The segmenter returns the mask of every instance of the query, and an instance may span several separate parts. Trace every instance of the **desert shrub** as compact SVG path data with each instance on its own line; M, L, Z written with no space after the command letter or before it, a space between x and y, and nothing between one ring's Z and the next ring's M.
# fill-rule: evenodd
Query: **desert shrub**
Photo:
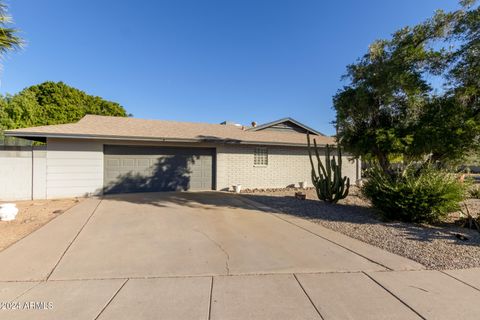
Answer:
M403 171L399 173L391 174L384 173L381 169L376 167L369 170L367 174L367 180L362 189L363 194L372 202L373 206L380 210L384 217L388 219L398 220L412 222L434 222L440 220L450 212L455 211L459 209L459 202L465 198L466 184L462 183L456 175L427 165L420 168L410 165Z
M470 198L476 199L480 199L480 186L472 186L474 187L470 188L468 193Z

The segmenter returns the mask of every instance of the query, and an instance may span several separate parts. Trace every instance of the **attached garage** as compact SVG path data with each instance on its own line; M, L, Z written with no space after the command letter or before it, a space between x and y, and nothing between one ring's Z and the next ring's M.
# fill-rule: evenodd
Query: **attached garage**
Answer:
M205 148L189 148L167 147L104 145L104 194L115 193L146 192L200 190L211 190L215 188L214 181L215 149Z
M36 198L80 197L113 193L203 190L232 190L233 186L241 185L243 189L264 188L281 188L311 181L311 165L309 157L306 133L322 148L328 144L335 144L335 140L291 118L282 119L261 125L243 126L225 122L221 124L198 123L87 115L76 123L53 125L5 131L5 135L46 142L47 146L45 159L37 159L34 155L31 160L21 162L30 165L23 171L30 172L25 177L30 195L34 189ZM360 177L360 161L350 162L351 155L344 153L343 172L352 182ZM5 165L4 171L11 170L11 166ZM10 200L3 196L0 189L0 199Z

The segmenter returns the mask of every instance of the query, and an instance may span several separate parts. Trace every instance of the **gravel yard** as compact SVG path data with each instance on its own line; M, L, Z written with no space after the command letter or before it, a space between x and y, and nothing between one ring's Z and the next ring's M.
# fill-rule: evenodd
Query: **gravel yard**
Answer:
M430 269L456 269L476 267L480 267L480 235L478 231L460 227L452 223L459 214L453 214L447 222L437 225L430 225L399 222L388 222L382 221L371 207L367 200L361 197L357 190L353 190L349 196L335 205L319 202L314 189L306 190L307 200L299 200L294 198L295 189L283 189L281 190L246 191L243 196L291 215L299 216L320 224L328 228L379 247L391 252L404 256L421 263ZM467 203L472 214L477 214L480 210L480 200L469 199ZM468 240L459 240L458 235L464 235Z
M61 199L59 200L43 200L21 201L15 201L19 212L15 220L11 221L0 221L0 251L6 248L39 228L51 220L64 212L78 203L81 199Z

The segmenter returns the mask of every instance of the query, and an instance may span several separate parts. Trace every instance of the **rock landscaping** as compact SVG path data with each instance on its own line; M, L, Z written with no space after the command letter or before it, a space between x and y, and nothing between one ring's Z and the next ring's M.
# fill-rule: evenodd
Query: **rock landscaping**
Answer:
M295 199L294 195L299 189L288 189L246 190L242 191L243 196L288 214L299 216L324 226L333 230L419 262L431 269L456 269L480 267L480 233L476 230L460 227L456 222L461 216L459 212L450 214L448 218L437 224L421 224L391 221L383 221L367 200L362 196L356 188L352 189L349 196L335 204L329 204L318 200L314 189L305 189L306 200ZM465 202L473 216L477 216L480 211L480 199L470 199Z

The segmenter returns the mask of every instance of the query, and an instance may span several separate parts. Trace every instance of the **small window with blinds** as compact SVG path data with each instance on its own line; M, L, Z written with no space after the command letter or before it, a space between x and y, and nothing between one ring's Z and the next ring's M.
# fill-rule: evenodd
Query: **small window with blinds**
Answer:
M254 166L267 166L268 164L268 152L267 148L263 147L258 147L254 149Z

